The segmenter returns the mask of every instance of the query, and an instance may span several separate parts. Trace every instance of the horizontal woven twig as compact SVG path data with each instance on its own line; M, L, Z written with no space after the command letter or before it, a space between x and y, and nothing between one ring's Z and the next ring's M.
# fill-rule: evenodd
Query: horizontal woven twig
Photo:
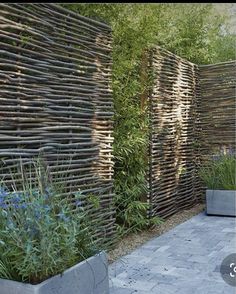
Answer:
M235 122L236 104L235 96L236 92L236 62L234 61L211 65L201 66L199 67L200 73L201 99L201 107L200 111L201 115L202 127L203 154L208 154L210 149L211 152L215 152L221 148L229 149L230 148L235 149L235 144L236 126Z
M150 57L150 67L154 75L154 86L151 94L149 98L150 108L150 112L151 136L149 186L150 187L149 198L151 206L150 215L158 215L165 218L181 210L192 206L200 200L202 193L202 188L197 175L198 149L195 144L199 141L199 135L200 129L198 108L200 103L198 73L198 67L195 65L159 47L157 47L152 50Z
M25 163L29 162L32 157L36 157L41 154L50 166L51 174L57 182L66 185L66 191L63 197L69 197L74 192L80 190L85 194L99 195L101 207L94 212L94 220L102 220L99 236L105 236L104 240L111 238L114 232L114 208L112 204L113 193L112 189L113 161L112 150L113 134L113 104L111 86L111 29L107 25L79 15L54 4L0 4L0 153L2 163L0 170L0 176L10 188L12 180L8 170L16 166L20 159Z

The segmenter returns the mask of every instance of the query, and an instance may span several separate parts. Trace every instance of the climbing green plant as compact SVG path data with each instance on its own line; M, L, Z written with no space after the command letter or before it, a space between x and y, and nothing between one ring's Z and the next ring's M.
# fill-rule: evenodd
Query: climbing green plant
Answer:
M113 57L112 82L115 114L114 119L114 144L113 148L115 160L114 173L114 179L116 210L116 219L120 232L127 228L132 231L140 230L158 221L157 219L147 220L147 213L148 205L146 201L147 189L147 182L146 178L148 166L148 160L147 156L149 132L146 106L141 110L140 99L140 94L151 86L151 79L141 80L141 63L143 51L154 45L159 45L193 62L200 64L217 62L234 59L234 37L222 34L222 26L227 32L226 19L222 16L215 16L212 4L177 4L171 3L139 4L135 3L117 4L78 4L61 4L65 7L81 14L109 24L112 28L113 42L112 59Z

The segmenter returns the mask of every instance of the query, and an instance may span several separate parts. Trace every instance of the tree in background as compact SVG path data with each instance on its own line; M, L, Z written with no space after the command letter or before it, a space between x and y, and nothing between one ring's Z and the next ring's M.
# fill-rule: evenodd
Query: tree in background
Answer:
M140 103L140 94L149 87L149 80L144 81L140 78L141 58L144 50L154 45L159 45L186 59L198 64L213 63L235 59L235 36L223 33L227 30L227 20L225 16L217 14L212 4L170 4L166 3L146 4L128 4L63 4L63 6L81 14L110 24L113 32L113 88L115 115L114 140L115 174L114 172L117 214L117 224L120 229L128 228L134 231L142 229L150 224L146 213L148 205L144 199L147 192L147 182L146 177L148 165L147 157L148 139L148 122L145 108L141 110Z

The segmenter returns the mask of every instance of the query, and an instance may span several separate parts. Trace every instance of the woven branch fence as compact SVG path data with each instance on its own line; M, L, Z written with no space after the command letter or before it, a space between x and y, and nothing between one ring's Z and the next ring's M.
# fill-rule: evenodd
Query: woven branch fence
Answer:
M149 174L149 188L148 201L151 205L149 216L159 215L165 218L181 210L192 206L204 198L204 186L198 176L198 170L200 165L208 156L220 150L235 149L235 142L236 126L235 122L236 106L235 92L236 80L236 62L234 61L210 65L198 66L183 59L160 47L156 47L149 53L149 68L154 76L154 86L149 96L150 135Z
M201 109L200 109L202 125L201 139L202 145L202 156L209 154L209 151L214 152L220 149L226 150L229 149L235 149L236 139L236 123L235 119L236 109L236 62L234 61L211 65L199 66L200 75L201 97Z
M66 185L66 191L63 196L69 198L73 192L81 191L85 198L90 194L96 195L100 201L100 208L94 212L94 222L99 218L102 222L97 233L104 241L112 236L114 231L114 208L112 204L112 177L113 173L112 150L113 109L112 92L110 87L111 77L111 29L106 25L76 14L57 5L51 4L0 4L0 153L1 165L0 176L6 185L11 186L12 180L9 172L20 160L27 165L33 157L42 156L48 164L55 181ZM91 209L88 203L87 210Z
M208 155L223 150L235 149L235 136L236 132L235 115L236 111L235 107L236 65L235 61L209 65L198 66L183 59L160 47L156 47L149 53L149 69L153 72L154 80L154 86L152 91L149 95L149 113L151 130L150 134L149 175L149 189L148 200L151 205L149 216L159 215L165 218L181 210L192 206L203 199L204 186L198 176L198 170L201 163L206 159Z
M107 25L81 16L54 4L0 4L0 147L0 177L10 187L13 181L8 171L21 161L26 165L31 163L31 158L41 155L46 161L56 182L66 184L66 192L62 195L70 199L73 192L82 191L87 209L92 211L95 224L99 221L100 225L96 236L106 242L112 239L115 228L114 220L115 210L113 206L113 158L112 154L113 108L111 85L111 30ZM154 47L143 59L145 69L152 71L154 78L154 86L151 93L142 93L142 108L147 97L150 109L149 114L150 119L149 190L147 200L151 205L149 216L158 215L165 218L183 209L191 207L202 199L203 189L197 175L198 166L204 155L222 146L235 146L235 62L231 62L206 66L197 66L159 47ZM91 194L98 196L100 201L99 209L92 210L91 205L86 202L86 197ZM143 73L141 79L147 79L147 73Z
M199 103L199 99L198 95L199 91L198 70L197 66L159 47L155 47L151 53L150 60L150 64L154 77L154 85L153 90L149 98L150 112L151 135L150 142L151 146L150 151L150 174L149 178L150 186L149 200L152 208L150 212L151 215L158 215L162 217L166 217L180 210L190 207L199 200L199 184L197 180L196 171L197 154L195 151L197 148L199 127L199 116L196 110Z

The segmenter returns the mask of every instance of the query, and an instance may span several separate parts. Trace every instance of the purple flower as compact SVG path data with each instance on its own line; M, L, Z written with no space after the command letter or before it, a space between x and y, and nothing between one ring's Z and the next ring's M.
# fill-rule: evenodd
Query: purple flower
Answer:
M82 206L82 204L81 200L76 200L75 205L76 203L77 208L79 206Z
M6 190L2 187L0 187L0 207L5 208L7 208L7 206L6 202L8 194Z
M235 155L235 151L231 146L228 150L228 154L232 156L235 156L236 154Z
M219 155L213 155L212 158L215 162L216 161L220 160L221 156L222 155L217 154Z
M50 187L46 187L45 190L45 198L47 199L52 193L52 189Z
M2 202L2 204L0 201L0 207L4 209L7 209L9 206L9 204L6 204Z
M30 231L30 233L31 237L35 237L39 232L39 230L34 227L32 227Z
M41 219L41 212L37 210L36 209L34 214L36 219L39 219L37 220Z
M24 209L27 208L28 205L26 203L22 203L20 207Z
M2 199L6 198L9 194L4 188L5 187L1 187L0 185L0 198Z
M13 192L12 194L13 198L11 198L11 202L14 203L19 203L20 202L22 198L22 194L21 193Z
M51 208L49 205L44 205L43 207L47 213L48 212L52 209Z
M66 217L64 213L63 214L62 212L58 214L59 218L64 221L67 222L69 221L69 217Z

